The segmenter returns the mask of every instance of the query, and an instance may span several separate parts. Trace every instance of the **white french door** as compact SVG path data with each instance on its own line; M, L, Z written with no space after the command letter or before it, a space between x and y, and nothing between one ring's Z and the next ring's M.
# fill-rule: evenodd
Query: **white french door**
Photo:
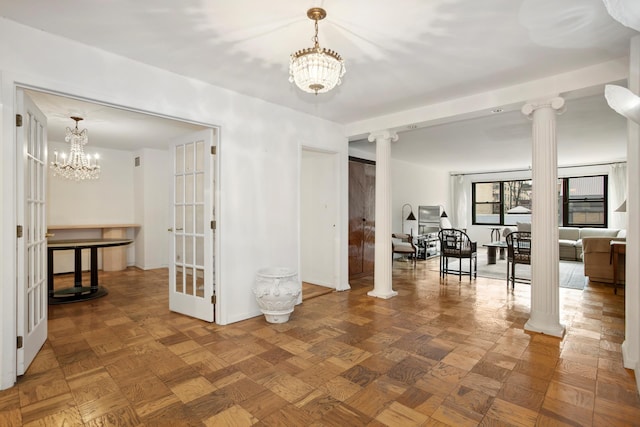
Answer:
M48 307L46 217L45 204L47 165L47 119L22 89L17 88L17 96L16 113L22 117L22 126L16 125L17 157L17 214L18 224L17 255L17 333L18 337L17 364L17 375L24 374L47 338L47 311Z
M170 310L210 322L214 322L214 291L215 287L214 278L215 255L214 244L215 220L215 175L216 160L214 140L214 128L182 136L172 141L173 180L172 189L172 227L168 230L173 234L170 240L169 285L169 300Z

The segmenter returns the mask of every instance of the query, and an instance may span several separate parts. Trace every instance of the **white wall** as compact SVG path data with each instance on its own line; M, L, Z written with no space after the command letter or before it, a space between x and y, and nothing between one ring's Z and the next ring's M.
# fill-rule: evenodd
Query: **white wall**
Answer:
M171 168L169 150L144 149L134 153L133 158L139 158L139 166L134 166L134 175L135 213L136 223L141 225L136 238L136 252L135 265L143 270L166 267L168 266L169 242L170 235L167 230L170 226L170 208Z
M336 155L330 153L302 150L301 179L301 270L300 274L301 280L310 283L335 288L336 282L334 263L335 257L337 232L336 227L338 208L336 195L337 179L335 172Z
M0 59L2 114L2 191L0 198L2 209L0 298L8 307L0 316L2 366L0 386L7 387L15 381L15 306L10 302L15 301L16 256L15 251L15 132L13 127L15 88L16 83L122 106L221 127L219 152L220 172L219 248L218 323L226 324L261 314L251 291L257 269L267 266L299 267L299 190L300 146L307 146L339 152L340 209L338 270L341 283L348 287L347 221L348 211L348 174L347 141L343 126L149 66L0 18ZM83 58L69 63L69 57ZM282 78L287 79L284 67ZM20 44L7 41L20 40Z
M85 150L90 153L95 151L100 153L101 176L98 180L75 181L69 180L53 175L49 168L48 181L47 220L49 225L117 224L128 224L134 222L133 162L132 152L106 149L92 146L90 138ZM56 151L69 153L69 144L50 141L48 145L49 153Z
M53 171L48 168L47 183L47 222L48 226L69 225L129 224L134 223L133 188L131 184L133 180L132 156L130 152L102 148L91 145L91 138L84 150L89 154L100 153L101 177L96 180L75 181L52 175ZM74 258L73 251L56 251L54 255L54 273L74 272ZM54 239L98 238L102 236L101 229L90 230L54 230ZM48 141L49 157L53 156L54 151L69 154L69 142ZM135 258L135 244L127 246L127 265L133 265ZM84 250L83 255L83 270L89 270L89 250ZM102 267L101 249L99 249L98 268ZM133 238L132 230L128 237Z
M450 207L449 173L444 170L395 160L391 161L392 202L392 231L397 232L402 232L402 206L406 203L411 204L416 219L418 219L418 206L442 205L446 212ZM413 234L417 234L417 221L414 221ZM405 232L409 232L410 223L405 223ZM405 207L404 212L405 219L409 212L409 207Z

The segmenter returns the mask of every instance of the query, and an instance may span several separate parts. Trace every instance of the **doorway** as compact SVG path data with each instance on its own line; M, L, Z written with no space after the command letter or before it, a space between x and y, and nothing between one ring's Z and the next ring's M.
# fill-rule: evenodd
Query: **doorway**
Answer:
M75 224L83 226L84 230L74 230L67 238L76 239L101 237L93 225L138 223L144 227L129 236L139 243L128 255L128 262L144 270L167 267L169 263L168 254L171 240L167 228L171 223L173 212L169 208L171 178L167 174L173 164L169 143L172 138L197 131L218 133L215 127L127 109L29 88L17 87L17 91L28 95L47 118L49 138L42 162L45 176L49 175L47 156L52 160L54 151L68 151L69 145L65 138L71 116L82 116L90 138L84 151L101 151L101 176L99 180L82 182L66 181L59 177L48 178L43 204L45 233L48 225L63 225ZM210 215L194 208L193 219L209 226ZM193 185L215 186L219 178L215 175L205 183L199 181ZM36 268L46 271L44 257L38 257ZM24 251L19 251L17 255L18 265L26 263ZM20 285L25 280L18 271L18 294L25 292ZM24 189L18 192L18 199L30 197ZM17 304L18 317L25 309L23 304ZM216 271L215 259L206 268ZM216 276L211 282L210 287L220 283ZM26 257L27 264L31 265L34 261ZM21 163L22 155L18 154L17 162ZM18 174L18 182L24 179ZM19 199L18 206L23 204Z
M338 153L322 151L303 147L301 154L300 189L300 251L300 278L303 283L334 289L338 286L339 240L337 226L339 222L339 201L338 164ZM303 285L303 299L305 290Z

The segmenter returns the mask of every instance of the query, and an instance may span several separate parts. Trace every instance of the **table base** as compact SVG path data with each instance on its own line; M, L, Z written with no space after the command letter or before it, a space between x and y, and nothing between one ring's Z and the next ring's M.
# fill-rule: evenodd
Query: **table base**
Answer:
M505 247L501 247L489 246L486 248L488 249L487 254L487 264L496 264L496 261L497 249L499 249L500 257L501 261L505 259Z
M52 305L70 303L95 299L108 295L108 290L104 287L94 290L90 287L72 287L55 291L54 294L49 296L48 303Z

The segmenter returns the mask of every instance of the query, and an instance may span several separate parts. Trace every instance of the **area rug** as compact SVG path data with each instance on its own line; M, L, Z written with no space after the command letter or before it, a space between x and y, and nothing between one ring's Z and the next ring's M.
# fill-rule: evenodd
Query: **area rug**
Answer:
M559 275L560 287L575 289L583 289L585 284L584 268L582 262L565 261L560 261L559 266ZM478 252L478 269L477 273L478 277L482 277L506 280L507 274L507 264L506 260L497 259L496 264L487 264L487 254L484 250ZM527 284L531 277L531 267L527 265L516 264L516 282ZM457 259L449 259L449 269L457 269L459 263ZM469 270L469 265L468 260L462 260L463 272ZM435 269L439 269L439 263L435 265Z

